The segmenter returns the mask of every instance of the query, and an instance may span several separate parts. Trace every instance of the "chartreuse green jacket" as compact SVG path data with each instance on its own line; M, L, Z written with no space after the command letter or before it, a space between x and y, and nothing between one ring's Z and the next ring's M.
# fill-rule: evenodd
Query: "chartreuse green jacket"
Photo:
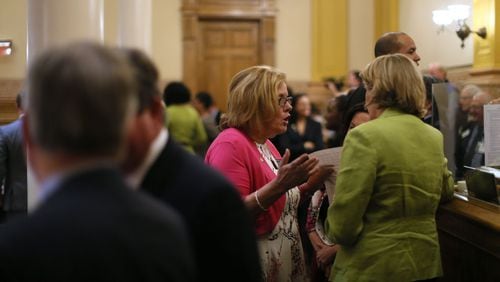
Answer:
M442 275L440 253L435 220L435 215L439 202L451 199L453 192L453 178L447 168L447 162L443 153L443 138L441 133L414 116L392 109L386 109L379 117L352 130L345 139L333 203L329 208L326 223L326 231L329 238L341 245L341 249L337 254L330 278L331 281L410 281L428 279Z
M191 104L188 103L184 104L176 104L168 106L166 110L166 125L172 137L184 147L187 151L194 153L196 148L200 148L200 146L206 145L207 139L207 135L201 119L195 108Z

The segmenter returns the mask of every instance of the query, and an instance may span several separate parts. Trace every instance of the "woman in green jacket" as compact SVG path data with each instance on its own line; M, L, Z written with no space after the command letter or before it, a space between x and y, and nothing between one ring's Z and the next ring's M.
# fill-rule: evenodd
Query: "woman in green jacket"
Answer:
M326 229L327 235L332 241L341 245L330 276L330 281L407 281L430 280L442 275L440 252L435 221L435 214L439 202L451 199L453 188L453 180L443 153L443 137L439 131L422 122L420 118L424 112L425 90L421 75L412 61L400 54L377 57L363 72L362 77L367 90L365 105L372 120L351 130L345 139L333 203L328 210Z
M191 93L188 87L184 83L175 81L169 83L164 90L164 100L166 107L166 126L169 130L169 134L187 150L192 153L197 153L201 155L203 150L207 144L207 135L201 118L191 102Z

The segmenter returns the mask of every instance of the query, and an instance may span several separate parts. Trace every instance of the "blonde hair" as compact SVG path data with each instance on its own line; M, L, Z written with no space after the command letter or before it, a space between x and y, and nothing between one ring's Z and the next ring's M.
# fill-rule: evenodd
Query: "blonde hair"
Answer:
M425 114L425 88L422 76L416 67L413 61L401 54L391 54L378 57L371 63L366 68L361 74L363 80L366 88L370 88L373 96L372 102L376 104L381 108L396 108L406 113L421 117Z
M243 70L236 74L232 79L229 86L229 91L227 112L222 119L221 129L232 127L246 130L253 129L260 130L276 116L279 106L277 99L278 88L284 83L286 78L285 74L272 67L266 66L254 66Z

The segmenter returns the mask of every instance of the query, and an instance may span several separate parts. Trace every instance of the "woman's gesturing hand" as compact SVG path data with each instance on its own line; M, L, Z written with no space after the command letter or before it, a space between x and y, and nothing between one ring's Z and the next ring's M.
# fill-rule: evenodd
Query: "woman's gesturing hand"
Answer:
M307 185L304 185L303 192L310 192L312 193L318 189L319 189L323 186L322 185L326 180L335 171L333 165L320 165L322 166L317 166L317 167L312 173L308 179L307 181Z
M293 161L288 163L290 156L290 151L287 149L284 154L280 166L276 180L279 187L285 191L286 191L307 181L310 176L314 174L318 171L318 164L319 160L316 158L312 158L305 154L302 155Z

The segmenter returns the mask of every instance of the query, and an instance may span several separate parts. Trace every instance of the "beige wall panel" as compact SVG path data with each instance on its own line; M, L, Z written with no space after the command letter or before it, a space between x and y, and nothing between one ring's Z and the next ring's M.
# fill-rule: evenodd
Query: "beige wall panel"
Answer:
M276 67L285 72L288 80L303 80L307 81L311 79L311 41L312 37L311 16L311 1L281 0L276 1L278 11L276 19Z
M182 80L182 36L181 13L180 9L181 5L181 0L153 0L152 3L152 57L159 69L160 75L162 81L177 80Z
M348 3L348 57L348 65L349 69L354 69L363 70L368 63L373 59L374 36L374 32L373 28L368 28L374 25L374 15L373 10L374 0L349 0Z
M118 23L119 11L118 4L119 6L118 0L105 0L104 3L104 44L111 46L116 46L118 41Z
M456 26L450 25L442 32L438 33L438 26L433 23L432 18L432 11L438 9L446 9L448 5L455 4L466 4L472 6L472 0L443 0L439 1L431 0L421 0L417 1L411 0L400 0L400 24L401 30L412 36L416 43L418 52L421 58L420 69L424 70L428 68L429 63L438 62L447 67L452 67L468 65L472 65L473 59L473 43L472 34L465 41L465 49L460 48L461 41L454 32ZM467 24L472 27L472 17L467 20Z
M27 17L27 0L0 0L0 39L9 39L13 40L13 53L9 56L0 57L0 79L19 79L25 77L26 65L26 51L27 29L26 23Z
M29 0L28 5L28 57L28 62L34 58L40 53L46 49L76 41L89 40L100 42L104 42L104 0L74 0L70 1L60 0Z

